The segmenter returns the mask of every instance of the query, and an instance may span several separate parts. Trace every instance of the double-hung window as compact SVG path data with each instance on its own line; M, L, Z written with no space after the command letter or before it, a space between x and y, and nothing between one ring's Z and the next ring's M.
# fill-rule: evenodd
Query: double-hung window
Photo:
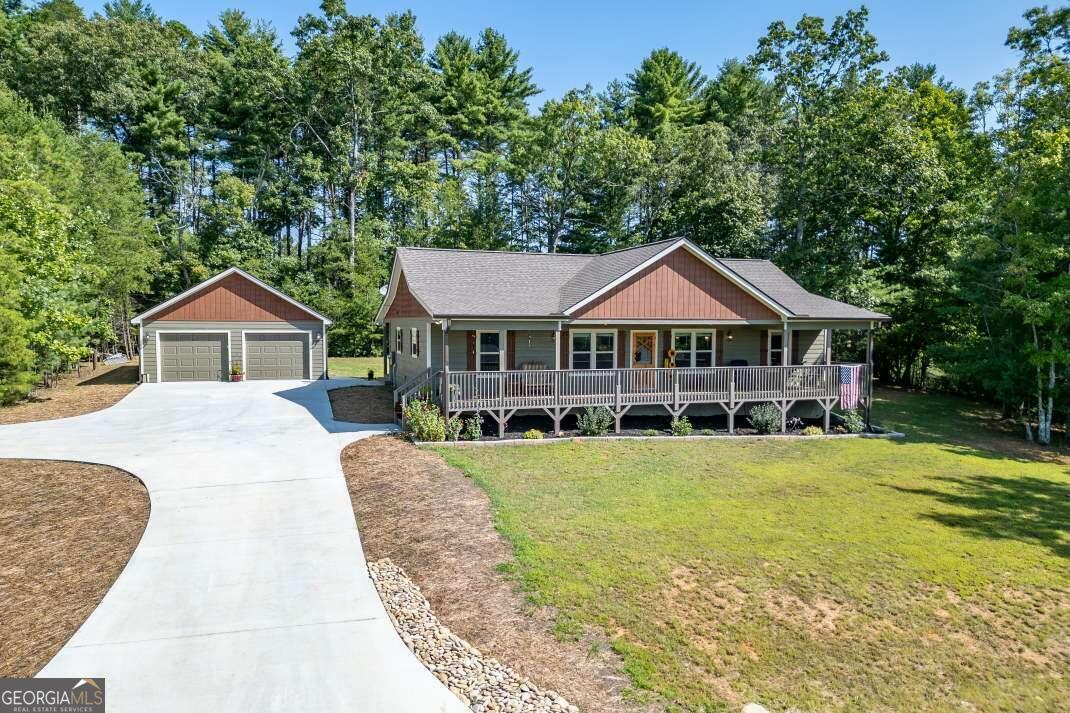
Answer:
M410 351L413 358L417 358L420 356L421 348L421 332L419 328L413 327L411 330L411 347Z
M571 331L570 369L611 369L616 367L616 331Z
M673 347L675 351L675 365L680 368L695 367L709 367L715 365L715 332L698 330L690 331L673 331Z
M402 327L395 327L395 352L398 354L404 354L404 331Z
M477 336L477 367L479 371L502 371L504 360L504 351L501 332L495 331L478 331Z
M768 336L768 351L767 364L773 366L784 365L784 352L783 331L769 331Z

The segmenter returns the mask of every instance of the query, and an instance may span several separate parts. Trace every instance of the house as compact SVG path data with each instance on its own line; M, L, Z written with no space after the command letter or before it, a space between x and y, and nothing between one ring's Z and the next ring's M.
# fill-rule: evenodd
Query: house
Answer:
M238 365L247 379L321 379L327 376L327 329L331 320L240 269L232 267L133 318L130 322L140 328L141 382L200 381L227 380L232 366Z
M612 410L618 432L622 415L653 406L675 417L698 407L725 415L733 432L736 413L761 401L781 406L783 426L792 408L823 411L827 430L829 414L843 392L841 379L857 379L860 402L869 411L873 329L888 316L809 293L768 260L717 259L687 240L664 241L597 255L529 253L410 248L398 248L385 298L376 320L384 326L386 363L400 401L430 389L448 414L479 412L498 420L500 434L514 413L545 412L559 433L562 416L576 408L601 405ZM865 330L869 335L866 363L845 371L833 361L830 334L835 329Z

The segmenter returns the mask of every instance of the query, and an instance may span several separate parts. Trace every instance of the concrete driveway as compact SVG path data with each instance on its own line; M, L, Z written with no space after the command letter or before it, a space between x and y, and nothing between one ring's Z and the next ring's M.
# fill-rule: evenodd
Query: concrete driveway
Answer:
M98 413L54 421L0 427L0 457L78 460L115 466L137 475L148 488L152 507L146 532L124 571L94 613L39 675L106 678L109 712L177 711L431 712L468 710L412 656L398 637L369 578L339 459L339 450L354 440L393 428L334 422L331 416L326 390L360 382L339 381L158 384L140 386L117 405Z

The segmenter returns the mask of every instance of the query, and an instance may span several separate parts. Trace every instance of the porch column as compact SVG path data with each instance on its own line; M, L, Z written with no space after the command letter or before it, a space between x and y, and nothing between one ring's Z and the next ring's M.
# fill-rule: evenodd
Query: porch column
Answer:
M867 331L866 361L867 365L867 376L865 386L865 425L867 432L870 428L871 422L871 405L873 389L873 361L874 347L873 322L870 322Z
M782 357L781 361L782 365L791 365L791 360L792 352L791 345L792 337L791 326L786 320L783 324L782 339Z
M450 414L449 403L449 320L445 319L442 323L442 385L440 397L442 413L448 419Z
M559 371L561 368L561 340L562 336L561 323L562 322L558 321L554 333L554 367L555 371Z
M827 366L831 364L831 328L827 328L823 330L824 336L824 362Z

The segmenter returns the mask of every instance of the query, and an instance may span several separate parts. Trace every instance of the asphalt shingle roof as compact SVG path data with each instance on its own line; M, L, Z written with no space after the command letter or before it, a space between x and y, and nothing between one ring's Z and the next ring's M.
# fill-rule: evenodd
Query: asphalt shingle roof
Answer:
M509 317L520 318L564 316L564 311L663 251L678 240L669 240L598 255L506 252L417 248L398 248L397 256L410 290L434 316L465 317ZM718 262L796 316L820 319L887 319L884 315L813 294L804 289L769 261L725 259Z

